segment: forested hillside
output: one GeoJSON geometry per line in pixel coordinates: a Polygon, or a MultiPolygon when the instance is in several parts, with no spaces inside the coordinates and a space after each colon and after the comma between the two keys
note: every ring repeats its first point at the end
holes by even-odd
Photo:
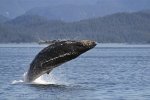
{"type": "Polygon", "coordinates": [[[91,39],[99,42],[106,43],[150,43],[150,14],[148,9],[147,11],[143,11],[132,13],[118,13],[102,17],[83,20],[76,22],[65,22],[58,20],[50,20],[40,16],[36,15],[23,15],[16,18],[0,24],[0,42],[36,42],[40,40],[61,39],[91,39]]]}
{"type": "Polygon", "coordinates": [[[2,15],[0,15],[0,23],[3,23],[9,20],[10,19],[2,15]]]}

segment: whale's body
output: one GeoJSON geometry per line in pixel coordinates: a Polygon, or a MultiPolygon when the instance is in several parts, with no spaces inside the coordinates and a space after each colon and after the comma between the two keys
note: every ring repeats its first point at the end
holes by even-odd
{"type": "Polygon", "coordinates": [[[96,46],[96,43],[93,41],[87,40],[75,41],[68,40],[64,41],[56,41],[51,44],[47,47],[45,48],[37,54],[35,58],[30,65],[30,67],[27,73],[25,82],[31,82],[35,80],[37,78],[46,73],[49,74],[52,70],[54,68],[60,65],[77,57],[83,53],[91,49],[96,46]]]}

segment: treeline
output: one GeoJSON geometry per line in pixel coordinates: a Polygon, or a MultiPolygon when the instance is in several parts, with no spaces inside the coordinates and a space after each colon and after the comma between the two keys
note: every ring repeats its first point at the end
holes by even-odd
{"type": "Polygon", "coordinates": [[[0,15],[0,23],[3,23],[9,20],[10,19],[2,15],[0,15]]]}
{"type": "Polygon", "coordinates": [[[58,20],[49,20],[43,17],[35,15],[23,15],[16,18],[12,20],[6,21],[0,24],[0,42],[29,42],[37,42],[41,40],[65,39],[89,39],[94,40],[98,42],[105,43],[150,43],[150,13],[148,12],[144,12],[140,11],[142,12],[128,13],[118,13],[110,15],[103,17],[89,19],[76,22],[71,22],[69,23],[58,20]]]}

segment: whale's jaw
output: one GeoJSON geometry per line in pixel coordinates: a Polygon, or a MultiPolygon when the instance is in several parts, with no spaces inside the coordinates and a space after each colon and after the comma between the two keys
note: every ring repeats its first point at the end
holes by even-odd
{"type": "Polygon", "coordinates": [[[53,69],[54,68],[60,65],[77,57],[87,51],[95,47],[96,45],[97,44],[93,41],[87,40],[75,41],[68,40],[64,41],[56,41],[47,47],[45,48],[37,54],[35,58],[30,65],[30,67],[27,73],[25,82],[31,82],[35,80],[37,78],[46,73],[49,74],[53,69]]]}

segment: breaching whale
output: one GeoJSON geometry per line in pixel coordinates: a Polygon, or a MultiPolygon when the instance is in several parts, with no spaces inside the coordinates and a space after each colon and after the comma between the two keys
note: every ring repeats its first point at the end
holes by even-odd
{"type": "Polygon", "coordinates": [[[33,81],[42,75],[46,73],[49,74],[53,69],[54,68],[60,65],[77,57],[87,51],[95,47],[96,45],[97,44],[93,41],[87,40],[73,41],[75,40],[68,40],[64,41],[54,41],[42,50],[36,55],[34,59],[31,63],[27,73],[25,81],[27,82],[31,82],[33,81]]]}

